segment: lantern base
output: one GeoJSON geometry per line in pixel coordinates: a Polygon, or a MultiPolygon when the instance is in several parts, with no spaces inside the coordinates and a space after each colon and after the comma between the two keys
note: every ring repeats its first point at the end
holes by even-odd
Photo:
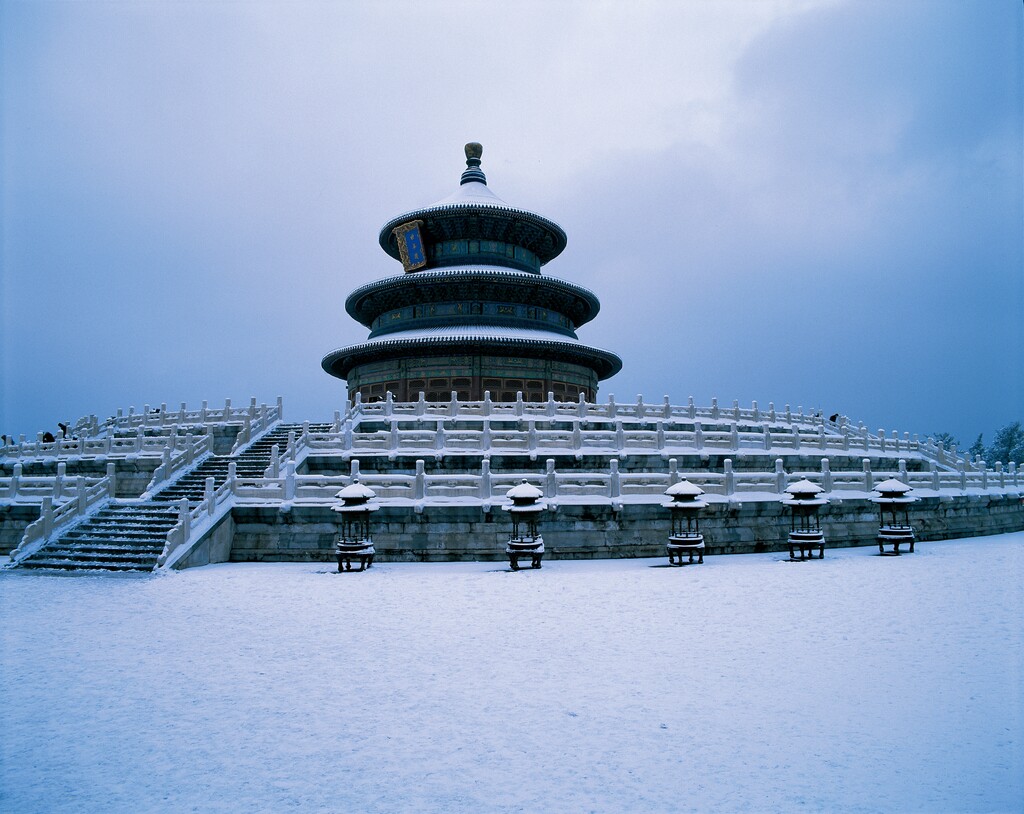
{"type": "Polygon", "coordinates": [[[519,558],[530,558],[532,568],[541,569],[541,561],[545,550],[542,537],[538,536],[534,538],[510,538],[505,551],[513,571],[519,570],[519,558]]]}
{"type": "Polygon", "coordinates": [[[895,556],[900,555],[900,545],[907,542],[909,549],[909,553],[914,553],[915,537],[913,527],[908,525],[885,525],[880,528],[877,536],[880,555],[895,556]],[[893,551],[887,552],[883,547],[890,543],[893,551]]]}
{"type": "Polygon", "coordinates": [[[703,564],[703,558],[705,546],[703,535],[699,534],[670,535],[667,547],[668,556],[670,565],[683,566],[683,553],[688,554],[688,563],[694,563],[694,555],[698,556],[697,564],[703,564]]]}
{"type": "Polygon", "coordinates": [[[338,541],[335,547],[339,573],[354,570],[352,566],[353,562],[359,562],[358,571],[362,571],[372,566],[375,553],[372,543],[366,540],[356,541],[338,541]]]}
{"type": "Polygon", "coordinates": [[[814,549],[818,549],[818,559],[823,559],[825,542],[823,532],[819,531],[791,531],[788,540],[790,559],[794,561],[802,561],[814,558],[814,549]]]}

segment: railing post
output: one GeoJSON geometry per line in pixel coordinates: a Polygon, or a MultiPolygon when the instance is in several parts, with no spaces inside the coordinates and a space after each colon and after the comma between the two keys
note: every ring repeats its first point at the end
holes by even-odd
{"type": "Polygon", "coordinates": [[[829,458],[821,458],[821,467],[822,487],[827,494],[833,491],[832,475],[830,469],[829,458]]]}
{"type": "MultiPolygon", "coordinates": [[[[57,470],[54,483],[53,494],[54,498],[58,499],[62,497],[64,488],[64,483],[66,475],[66,462],[59,462],[57,465],[57,470]]],[[[17,464],[15,470],[15,476],[21,476],[21,464],[17,464]]]]}
{"type": "Polygon", "coordinates": [[[618,466],[618,460],[613,458],[609,462],[609,498],[615,498],[620,497],[621,491],[620,476],[618,466]]]}
{"type": "Polygon", "coordinates": [[[79,514],[83,514],[87,511],[88,505],[85,482],[85,478],[79,474],[76,479],[76,489],[77,509],[79,514]]]}
{"type": "Polygon", "coordinates": [[[390,417],[393,413],[394,402],[392,393],[389,389],[386,393],[384,405],[384,417],[390,417]]]}
{"type": "Polygon", "coordinates": [[[201,404],[200,415],[200,421],[203,425],[207,423],[208,415],[208,402],[204,399],[201,404]]]}
{"type": "Polygon", "coordinates": [[[577,414],[578,418],[583,419],[587,416],[587,406],[584,392],[580,392],[578,395],[577,414]]]}
{"type": "Polygon", "coordinates": [[[694,397],[692,395],[688,397],[687,412],[689,419],[694,420],[696,417],[696,409],[694,401],[694,397]]]}
{"type": "Polygon", "coordinates": [[[966,465],[964,459],[959,459],[957,462],[957,468],[959,476],[961,492],[967,490],[966,465]]]}
{"type": "Polygon", "coordinates": [[[898,479],[902,482],[909,485],[909,480],[907,470],[907,463],[905,459],[900,459],[898,462],[898,479]]]}
{"type": "Polygon", "coordinates": [[[289,459],[285,464],[284,500],[288,501],[295,499],[295,490],[296,486],[295,475],[295,463],[294,459],[289,459]]]}
{"type": "Polygon", "coordinates": [[[864,489],[867,493],[873,491],[873,476],[870,464],[870,459],[864,458],[862,461],[862,469],[864,476],[864,489]]]}
{"type": "MultiPolygon", "coordinates": [[[[11,480],[10,484],[12,501],[16,498],[19,490],[20,482],[22,476],[23,468],[21,463],[16,463],[13,467],[11,480]]],[[[57,497],[60,486],[59,478],[55,484],[54,493],[57,497]]],[[[59,463],[58,467],[62,465],[59,463]]]]}
{"type": "Polygon", "coordinates": [[[701,422],[694,420],[694,445],[697,450],[702,450],[704,446],[703,432],[701,422]]]}
{"type": "Polygon", "coordinates": [[[775,409],[774,402],[769,402],[769,422],[775,423],[776,419],[776,413],[775,409]]]}
{"type": "Polygon", "coordinates": [[[106,465],[107,491],[108,497],[112,498],[116,497],[116,466],[114,462],[108,462],[106,465]]]}
{"type": "Polygon", "coordinates": [[[425,496],[425,462],[420,458],[415,464],[414,500],[422,500],[425,496]]]}
{"type": "Polygon", "coordinates": [[[724,464],[725,495],[733,495],[735,492],[735,477],[733,469],[733,464],[731,459],[725,459],[724,464]]]}
{"type": "Polygon", "coordinates": [[[792,411],[791,413],[790,405],[787,402],[784,407],[785,415],[785,421],[788,425],[793,423],[792,411]]]}
{"type": "Polygon", "coordinates": [[[777,458],[774,463],[775,481],[777,493],[782,494],[785,492],[786,484],[786,475],[784,470],[783,461],[781,458],[777,458]]]}
{"type": "Polygon", "coordinates": [[[1009,462],[1009,470],[1012,482],[1015,487],[1019,485],[1018,482],[1018,470],[1016,462],[1009,462]]]}
{"type": "Polygon", "coordinates": [[[678,463],[676,458],[669,458],[669,487],[680,481],[679,480],[678,463]]]}
{"type": "Polygon", "coordinates": [[[608,398],[607,407],[607,417],[614,418],[617,414],[617,406],[615,402],[614,394],[609,394],[608,398]]]}
{"type": "Polygon", "coordinates": [[[416,416],[424,416],[426,409],[425,393],[423,391],[419,391],[414,412],[416,416]]]}
{"type": "Polygon", "coordinates": [[[53,499],[48,496],[43,497],[40,513],[43,520],[43,539],[48,539],[52,533],[54,524],[53,509],[53,499]]]}
{"type": "Polygon", "coordinates": [[[457,391],[452,390],[449,405],[449,416],[454,417],[458,416],[459,406],[457,391]]]}
{"type": "Polygon", "coordinates": [[[486,454],[490,451],[492,442],[490,422],[489,418],[485,418],[483,422],[481,437],[481,451],[486,454]]]}
{"type": "Polygon", "coordinates": [[[557,497],[557,479],[555,471],[555,463],[554,459],[547,459],[546,462],[545,488],[544,490],[546,498],[552,498],[557,497]]]}
{"type": "Polygon", "coordinates": [[[237,473],[237,463],[233,461],[229,462],[227,480],[228,482],[229,492],[234,495],[236,491],[237,473]]]}
{"type": "Polygon", "coordinates": [[[886,451],[886,442],[885,431],[883,428],[879,428],[877,432],[877,436],[879,441],[880,449],[883,453],[886,451]]]}
{"type": "Polygon", "coordinates": [[[283,419],[283,397],[279,395],[276,400],[277,416],[278,421],[283,419]]]}
{"type": "Polygon", "coordinates": [[[555,404],[554,395],[552,391],[548,391],[547,397],[546,412],[547,417],[554,417],[556,414],[556,408],[555,404]]]}
{"type": "Polygon", "coordinates": [[[733,421],[738,422],[740,419],[740,409],[738,400],[734,399],[733,404],[733,421]]]}
{"type": "Polygon", "coordinates": [[[1006,489],[1006,479],[1004,470],[1002,462],[997,461],[995,464],[995,469],[996,473],[999,483],[999,489],[1006,489]]]}
{"type": "Polygon", "coordinates": [[[752,416],[754,422],[760,422],[761,417],[760,412],[758,408],[758,404],[756,400],[752,401],[752,416]]]}
{"type": "Polygon", "coordinates": [[[580,422],[574,422],[572,434],[572,442],[574,451],[579,451],[582,447],[582,439],[581,435],[580,422]]]}
{"type": "Polygon", "coordinates": [[[531,460],[536,460],[537,439],[536,422],[533,420],[528,421],[528,450],[531,460]]]}
{"type": "Polygon", "coordinates": [[[711,415],[712,419],[717,420],[720,416],[720,412],[717,397],[712,397],[711,404],[711,415]]]}
{"type": "Polygon", "coordinates": [[[645,417],[645,407],[642,394],[638,394],[637,396],[636,409],[636,417],[640,419],[645,417]]]}
{"type": "Polygon", "coordinates": [[[821,450],[825,450],[827,445],[826,441],[826,437],[824,423],[822,423],[819,428],[819,447],[821,450]]]}
{"type": "Polygon", "coordinates": [[[517,391],[516,396],[515,404],[515,408],[514,412],[516,416],[523,416],[523,396],[522,391],[517,391]]]}
{"type": "Polygon", "coordinates": [[[730,449],[734,451],[739,451],[739,443],[738,424],[732,423],[730,429],[730,449]]]}
{"type": "Polygon", "coordinates": [[[492,404],[490,392],[488,389],[484,393],[482,409],[484,417],[490,416],[492,411],[492,404]]]}
{"type": "Polygon", "coordinates": [[[669,395],[665,394],[663,398],[662,417],[665,419],[670,419],[672,415],[672,407],[669,395]]]}
{"type": "Polygon", "coordinates": [[[657,448],[659,452],[665,450],[666,440],[664,426],[663,422],[658,422],[657,426],[656,437],[657,448]]]}
{"type": "Polygon", "coordinates": [[[213,515],[215,510],[214,481],[214,477],[209,477],[205,479],[204,486],[204,492],[203,501],[205,509],[209,515],[213,515]]]}
{"type": "Polygon", "coordinates": [[[479,496],[481,500],[488,501],[491,496],[491,488],[492,490],[491,480],[490,463],[488,459],[484,458],[481,462],[481,474],[479,486],[479,496]]]}
{"type": "Polygon", "coordinates": [[[981,471],[981,476],[982,480],[981,487],[984,491],[988,489],[988,470],[987,465],[985,461],[979,461],[979,467],[981,471]]]}
{"type": "Polygon", "coordinates": [[[623,422],[617,419],[616,423],[615,440],[616,450],[621,454],[625,448],[625,440],[623,422]]]}
{"type": "Polygon", "coordinates": [[[360,477],[360,463],[358,459],[353,458],[350,462],[350,479],[354,481],[356,479],[360,477]]]}
{"type": "Polygon", "coordinates": [[[935,491],[939,491],[941,487],[941,482],[939,473],[938,469],[932,469],[931,474],[932,487],[935,491]]]}
{"type": "Polygon", "coordinates": [[[184,424],[185,420],[185,415],[187,411],[187,402],[181,402],[180,404],[178,416],[178,423],[184,424]]]}
{"type": "Polygon", "coordinates": [[[764,429],[763,438],[764,436],[764,447],[766,451],[771,449],[773,442],[771,433],[770,428],[766,426],[764,429]]]}
{"type": "MultiPolygon", "coordinates": [[[[434,447],[437,452],[444,449],[446,442],[446,435],[443,421],[438,421],[436,427],[434,443],[434,447]]],[[[393,430],[397,433],[397,428],[393,430]]]]}

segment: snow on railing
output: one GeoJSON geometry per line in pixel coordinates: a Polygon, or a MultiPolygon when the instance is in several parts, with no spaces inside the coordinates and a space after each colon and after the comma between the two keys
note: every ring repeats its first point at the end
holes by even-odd
{"type": "Polygon", "coordinates": [[[142,496],[144,500],[196,466],[213,451],[214,439],[211,428],[204,434],[196,437],[187,432],[180,444],[176,438],[163,449],[161,463],[155,470],[142,496]]]}
{"type": "MultiPolygon", "coordinates": [[[[239,504],[295,501],[332,503],[337,492],[356,478],[374,490],[382,501],[398,499],[424,503],[445,503],[457,498],[489,503],[502,498],[507,490],[525,478],[544,490],[546,498],[595,498],[615,500],[624,497],[645,496],[659,500],[666,489],[684,475],[675,458],[669,459],[667,470],[659,472],[620,472],[618,459],[611,459],[605,472],[557,472],[554,459],[546,459],[544,471],[491,472],[488,459],[482,460],[479,473],[426,473],[425,460],[417,460],[414,473],[360,473],[358,459],[351,460],[349,475],[296,475],[293,463],[288,461],[280,475],[261,478],[232,478],[232,493],[239,504]]],[[[997,476],[984,472],[907,471],[906,460],[900,460],[895,470],[870,470],[870,460],[864,459],[861,471],[832,473],[828,458],[822,458],[819,470],[785,472],[781,457],[771,472],[734,472],[731,458],[725,460],[722,472],[685,472],[685,476],[713,495],[728,496],[745,493],[783,494],[788,484],[806,478],[822,486],[826,492],[871,492],[876,482],[895,477],[919,489],[966,491],[972,489],[1007,491],[1019,488],[1017,468],[996,469],[997,476]]]]}
{"type": "Polygon", "coordinates": [[[283,399],[279,396],[275,405],[261,405],[257,408],[255,398],[250,399],[250,404],[246,407],[233,407],[230,399],[225,399],[224,408],[211,408],[207,401],[203,401],[199,410],[188,410],[186,403],[182,402],[178,410],[168,410],[166,403],[154,408],[147,404],[140,413],[136,413],[134,406],[129,408],[126,414],[119,408],[116,415],[108,419],[103,426],[111,430],[116,429],[154,428],[187,425],[200,425],[234,423],[244,422],[247,417],[253,422],[258,415],[267,415],[270,423],[280,420],[283,413],[283,399]]]}
{"type": "Polygon", "coordinates": [[[114,498],[116,487],[116,476],[113,463],[107,465],[107,475],[91,485],[87,485],[85,477],[76,477],[75,498],[55,508],[53,497],[43,497],[39,518],[27,527],[20,543],[11,553],[10,565],[17,564],[40,549],[47,543],[98,510],[114,498]]]}
{"type": "MultiPolygon", "coordinates": [[[[83,482],[87,488],[96,485],[103,478],[82,476],[68,478],[66,472],[66,464],[62,462],[57,465],[57,475],[23,476],[23,465],[19,463],[13,465],[13,474],[9,477],[0,477],[0,502],[41,503],[44,498],[50,498],[54,504],[61,504],[76,498],[78,483],[83,482]]],[[[114,478],[116,474],[112,463],[107,466],[107,477],[114,478]]]]}
{"type": "Polygon", "coordinates": [[[164,548],[157,560],[157,568],[170,568],[182,557],[186,555],[196,541],[229,511],[234,502],[234,491],[236,483],[236,463],[230,462],[227,478],[219,487],[215,487],[214,477],[208,477],[205,482],[203,499],[192,509],[187,498],[181,498],[178,504],[178,523],[168,531],[164,548]]]}
{"type": "Polygon", "coordinates": [[[5,457],[40,460],[67,459],[89,457],[97,458],[124,457],[130,455],[141,455],[145,456],[162,455],[167,448],[178,450],[185,448],[185,436],[179,436],[173,430],[167,435],[149,435],[140,427],[134,435],[124,436],[108,435],[104,437],[70,440],[59,440],[52,442],[27,442],[8,446],[3,449],[5,457]]]}
{"type": "Polygon", "coordinates": [[[282,399],[278,398],[278,405],[274,409],[263,403],[257,410],[255,397],[250,402],[249,410],[243,419],[243,425],[236,438],[230,454],[235,455],[245,447],[265,433],[280,420],[282,412],[282,399]]]}
{"type": "Polygon", "coordinates": [[[691,396],[686,405],[672,405],[667,396],[658,404],[645,403],[641,395],[634,404],[619,404],[611,394],[606,403],[558,402],[550,392],[546,402],[524,402],[520,392],[515,402],[493,402],[487,393],[482,401],[459,401],[454,393],[449,401],[427,402],[421,394],[415,402],[396,402],[389,393],[383,402],[363,403],[359,393],[342,421],[336,413],[334,433],[313,436],[310,447],[345,452],[420,452],[429,448],[428,428],[406,429],[401,424],[435,422],[434,451],[487,451],[492,448],[543,454],[543,450],[583,449],[612,451],[625,454],[655,450],[664,456],[689,449],[704,451],[752,449],[770,451],[785,449],[884,454],[891,457],[909,453],[953,470],[962,462],[967,469],[977,468],[967,457],[916,435],[880,430],[872,434],[862,423],[856,426],[845,416],[824,417],[819,411],[804,415],[803,408],[776,410],[773,402],[763,411],[755,400],[750,408],[741,408],[735,399],[731,407],[721,407],[713,397],[710,407],[698,407],[691,396]],[[537,433],[537,450],[517,432],[492,432],[492,447],[473,435],[472,423],[483,425],[485,434],[492,424],[506,424],[512,419],[521,428],[533,423],[537,433]],[[389,437],[359,430],[362,424],[372,425],[390,423],[389,437]],[[611,424],[618,435],[617,443],[609,443],[596,427],[611,424]],[[556,424],[571,425],[572,444],[551,428],[556,424]],[[637,430],[636,425],[655,426],[656,430],[637,430]]]}

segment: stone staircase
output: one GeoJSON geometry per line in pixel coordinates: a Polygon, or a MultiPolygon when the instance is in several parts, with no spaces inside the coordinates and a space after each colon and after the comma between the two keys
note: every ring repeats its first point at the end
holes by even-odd
{"type": "MultiPolygon", "coordinates": [[[[279,424],[236,456],[210,456],[197,467],[145,501],[116,501],[62,535],[20,563],[18,567],[57,570],[152,571],[165,545],[168,531],[178,522],[178,502],[185,497],[193,507],[203,500],[206,479],[213,476],[215,488],[225,482],[230,462],[235,462],[237,475],[241,477],[262,477],[270,463],[272,446],[277,443],[282,454],[287,445],[289,432],[301,433],[302,425],[279,424]]],[[[331,424],[310,425],[311,431],[329,431],[331,424]]]]}
{"type": "Polygon", "coordinates": [[[119,503],[104,508],[21,562],[20,568],[62,570],[82,569],[115,571],[152,571],[166,543],[168,531],[177,523],[178,513],[173,507],[155,505],[150,503],[132,504],[119,503]]]}

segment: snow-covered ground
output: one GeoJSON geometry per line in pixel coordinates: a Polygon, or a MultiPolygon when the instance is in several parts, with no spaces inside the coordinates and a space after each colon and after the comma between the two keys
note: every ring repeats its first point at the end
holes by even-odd
{"type": "Polygon", "coordinates": [[[379,564],[367,573],[338,575],[322,564],[227,564],[147,577],[0,575],[2,662],[0,810],[7,812],[257,812],[1024,811],[1024,631],[1024,534],[920,545],[916,555],[883,559],[871,548],[826,551],[826,560],[788,564],[777,555],[709,556],[705,564],[672,569],[663,560],[549,561],[542,570],[511,573],[500,563],[379,564]]]}

